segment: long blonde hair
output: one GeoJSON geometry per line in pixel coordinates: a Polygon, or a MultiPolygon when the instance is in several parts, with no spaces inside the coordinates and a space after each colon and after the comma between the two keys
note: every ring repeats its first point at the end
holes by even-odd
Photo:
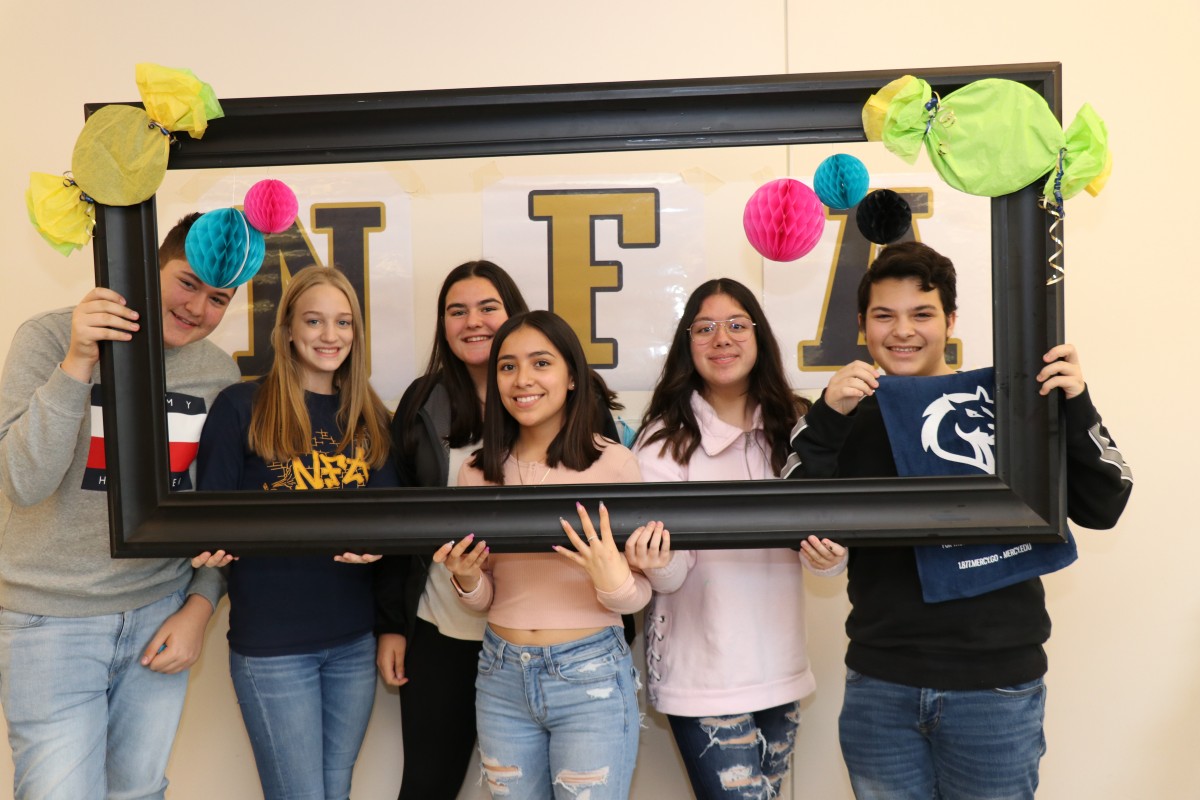
{"type": "Polygon", "coordinates": [[[291,277],[281,298],[271,339],[274,354],[272,366],[255,397],[248,434],[248,443],[253,452],[268,461],[281,461],[310,452],[312,434],[300,369],[290,339],[290,330],[296,303],[305,292],[318,285],[330,285],[343,293],[351,307],[353,336],[350,353],[334,374],[334,384],[339,396],[337,422],[343,433],[337,452],[342,454],[357,445],[363,449],[365,461],[373,468],[382,467],[388,457],[390,445],[388,410],[370,385],[367,366],[363,316],[357,296],[350,282],[337,268],[314,265],[304,268],[291,277]]]}

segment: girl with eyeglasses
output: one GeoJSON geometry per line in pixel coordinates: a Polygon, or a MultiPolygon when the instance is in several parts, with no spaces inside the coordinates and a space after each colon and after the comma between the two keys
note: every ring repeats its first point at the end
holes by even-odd
{"type": "MultiPolygon", "coordinates": [[[[831,540],[810,536],[794,549],[671,551],[668,533],[649,528],[635,532],[624,546],[629,564],[645,572],[655,590],[645,628],[648,695],[656,709],[667,716],[697,798],[728,798],[734,776],[741,792],[760,791],[762,796],[776,796],[787,770],[800,717],[799,701],[816,688],[805,647],[803,570],[831,576],[844,569],[846,550],[831,540]]],[[[808,406],[787,385],[778,345],[757,299],[744,285],[725,277],[701,284],[688,299],[635,445],[644,478],[650,482],[776,479],[789,454],[790,431],[808,406]]]]}
{"type": "MultiPolygon", "coordinates": [[[[458,599],[445,566],[422,556],[392,556],[378,564],[378,669],[386,684],[399,687],[403,740],[403,776],[398,800],[454,800],[460,793],[476,742],[474,685],[479,652],[487,615],[466,608],[458,599]]],[[[437,298],[436,328],[427,370],[406,389],[392,421],[392,436],[401,486],[455,487],[461,466],[479,446],[483,433],[489,355],[496,333],[509,317],[529,311],[519,288],[505,269],[487,259],[462,263],[446,275],[437,298]]],[[[618,433],[609,410],[620,408],[615,396],[592,372],[598,430],[614,440],[618,433]]]]}
{"type": "MultiPolygon", "coordinates": [[[[470,609],[487,612],[488,623],[478,661],[476,701],[480,753],[485,779],[493,795],[512,798],[587,797],[597,800],[628,797],[636,755],[640,723],[636,675],[620,616],[641,609],[651,597],[647,578],[632,571],[614,541],[606,509],[600,504],[598,530],[581,504],[576,504],[580,529],[560,518],[569,547],[554,545],[555,553],[494,554],[471,534],[441,547],[432,558],[448,568],[461,601],[470,609]]],[[[596,434],[599,409],[593,398],[592,375],[576,335],[562,319],[544,310],[513,316],[497,331],[488,363],[487,403],[482,446],[459,472],[459,486],[627,483],[641,481],[636,457],[623,446],[596,434]]],[[[660,539],[664,534],[661,521],[637,529],[660,539]]]]}
{"type": "MultiPolygon", "coordinates": [[[[243,557],[228,566],[230,671],[266,800],[293,798],[349,798],[353,770],[376,697],[373,568],[362,566],[380,558],[346,553],[331,559],[324,556],[243,557]]],[[[362,311],[352,284],[337,268],[310,266],[294,274],[283,291],[271,339],[274,356],[270,371],[261,381],[232,384],[216,398],[202,431],[197,459],[197,483],[199,490],[334,491],[397,486],[395,468],[391,460],[388,411],[369,384],[362,311]]]]}

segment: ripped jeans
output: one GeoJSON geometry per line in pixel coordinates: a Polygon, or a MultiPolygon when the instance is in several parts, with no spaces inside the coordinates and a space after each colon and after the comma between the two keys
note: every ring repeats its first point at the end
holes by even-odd
{"type": "Polygon", "coordinates": [[[485,631],[476,683],[476,709],[483,778],[493,796],[521,800],[617,800],[628,797],[638,746],[640,718],[637,702],[637,675],[621,628],[614,627],[580,640],[544,647],[514,645],[500,638],[489,628],[485,631]]]}
{"type": "Polygon", "coordinates": [[[686,768],[694,793],[699,800],[767,800],[776,796],[788,769],[800,720],[799,702],[795,701],[774,708],[740,714],[705,717],[667,716],[686,768]]]}

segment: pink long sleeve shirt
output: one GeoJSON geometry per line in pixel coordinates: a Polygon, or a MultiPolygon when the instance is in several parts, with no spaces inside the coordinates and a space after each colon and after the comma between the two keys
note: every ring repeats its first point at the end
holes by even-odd
{"type": "MultiPolygon", "coordinates": [[[[468,608],[488,612],[488,622],[505,627],[525,630],[591,628],[622,625],[621,614],[637,612],[649,602],[651,591],[648,579],[639,573],[632,573],[621,586],[611,592],[598,591],[585,570],[557,553],[491,554],[479,583],[472,592],[459,596],[468,608]]],[[[561,465],[551,468],[543,464],[518,464],[511,456],[504,464],[504,484],[536,483],[540,485],[574,484],[633,483],[642,481],[637,459],[626,447],[605,440],[602,455],[590,468],[576,472],[561,465]]],[[[467,463],[461,468],[458,479],[458,486],[490,486],[480,471],[467,463]]],[[[564,535],[563,545],[570,546],[564,535]]]]}

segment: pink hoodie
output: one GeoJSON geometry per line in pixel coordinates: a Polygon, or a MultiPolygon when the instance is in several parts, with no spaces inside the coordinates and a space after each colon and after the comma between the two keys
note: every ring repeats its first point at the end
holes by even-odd
{"type": "MultiPolygon", "coordinates": [[[[816,688],[806,651],[803,568],[813,569],[797,550],[781,549],[676,551],[669,566],[646,572],[655,592],[646,616],[647,687],[652,704],[662,713],[692,717],[743,713],[770,708],[803,698],[816,688]]],[[[749,480],[773,478],[760,410],[754,410],[753,431],[746,432],[719,419],[710,405],[696,393],[690,400],[700,428],[701,444],[687,464],[678,464],[656,443],[636,449],[645,482],[749,480]]],[[[845,569],[845,559],[835,567],[815,574],[834,575],[845,569]]]]}

